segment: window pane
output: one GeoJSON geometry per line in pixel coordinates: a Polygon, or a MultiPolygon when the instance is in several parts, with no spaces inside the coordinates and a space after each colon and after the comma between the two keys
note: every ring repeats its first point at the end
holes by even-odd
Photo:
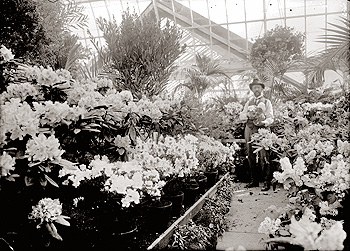
{"type": "Polygon", "coordinates": [[[261,22],[257,22],[249,23],[247,24],[248,38],[249,41],[253,41],[258,38],[258,37],[263,35],[264,31],[264,24],[261,20],[261,22]]]}
{"type": "Polygon", "coordinates": [[[226,0],[228,17],[228,22],[238,22],[243,21],[245,20],[244,9],[244,0],[226,0]]]}
{"type": "Polygon", "coordinates": [[[279,18],[284,17],[284,1],[278,0],[268,0],[270,1],[265,1],[266,5],[265,10],[266,8],[266,17],[267,19],[272,18],[279,18]]]}
{"type": "Polygon", "coordinates": [[[325,49],[325,44],[320,42],[316,42],[324,32],[321,28],[325,28],[325,16],[317,16],[313,17],[307,17],[306,24],[306,47],[307,53],[309,53],[313,54],[317,51],[325,49]]]}
{"type": "Polygon", "coordinates": [[[286,15],[289,16],[293,16],[304,15],[304,0],[286,0],[286,15]]]}
{"type": "Polygon", "coordinates": [[[190,2],[190,3],[193,13],[193,17],[194,21],[195,22],[201,25],[207,25],[209,24],[208,15],[208,10],[207,3],[206,1],[192,0],[190,2]],[[197,13],[200,15],[196,15],[196,13],[197,13]]]}
{"type": "Polygon", "coordinates": [[[263,19],[264,17],[263,1],[249,0],[245,0],[246,4],[246,11],[247,19],[248,21],[252,20],[256,20],[263,19]]]}
{"type": "Polygon", "coordinates": [[[225,0],[210,0],[209,3],[209,11],[210,19],[214,22],[218,24],[222,24],[227,22],[225,0]]]}
{"type": "Polygon", "coordinates": [[[229,30],[233,33],[230,33],[230,41],[234,44],[238,45],[242,48],[246,49],[246,37],[245,24],[243,23],[239,24],[233,24],[229,25],[229,30]]]}
{"type": "Polygon", "coordinates": [[[306,0],[306,14],[324,14],[326,9],[325,0],[306,0]]]}
{"type": "Polygon", "coordinates": [[[327,12],[346,12],[347,10],[347,0],[338,0],[334,1],[328,0],[327,3],[327,12]]]}
{"type": "Polygon", "coordinates": [[[296,30],[294,31],[298,31],[304,33],[305,33],[305,19],[303,18],[289,18],[289,19],[287,18],[286,22],[287,26],[292,27],[296,30]]]}
{"type": "Polygon", "coordinates": [[[274,29],[277,25],[280,26],[284,26],[284,20],[282,19],[278,19],[280,20],[273,20],[267,21],[267,30],[269,30],[274,29]]]}

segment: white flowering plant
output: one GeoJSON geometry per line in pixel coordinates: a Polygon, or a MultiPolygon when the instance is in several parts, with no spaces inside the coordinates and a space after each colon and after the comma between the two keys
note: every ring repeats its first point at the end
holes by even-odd
{"type": "MultiPolygon", "coordinates": [[[[9,219],[16,221],[14,225],[19,234],[27,230],[24,214],[28,214],[23,209],[42,197],[59,196],[63,204],[67,205],[65,214],[78,219],[74,222],[81,226],[78,220],[91,221],[85,217],[98,218],[97,208],[103,208],[110,211],[131,208],[140,203],[146,197],[160,197],[164,182],[163,178],[171,172],[172,164],[167,158],[149,158],[144,161],[129,158],[135,149],[136,137],[149,138],[153,132],[172,134],[175,125],[182,126],[178,103],[159,97],[136,100],[128,90],[116,91],[111,80],[103,79],[73,79],[68,70],[24,64],[13,58],[11,52],[2,46],[0,53],[0,71],[2,83],[0,90],[0,186],[1,204],[8,205],[4,210],[9,219]],[[90,196],[97,198],[95,207],[84,208],[91,200],[90,196]],[[91,187],[82,193],[81,186],[91,187]],[[85,198],[77,203],[76,198],[85,198]],[[17,201],[21,201],[21,207],[18,207],[17,201]],[[79,211],[80,204],[85,211],[79,211]],[[94,158],[98,155],[106,157],[94,158]],[[93,194],[86,194],[89,190],[93,194]],[[75,204],[77,211],[73,210],[75,204]]],[[[197,165],[193,154],[177,163],[178,167],[186,165],[183,172],[189,172],[197,165]]],[[[0,227],[6,232],[13,230],[7,222],[0,227]]],[[[100,223],[99,228],[105,227],[100,223]]]]}
{"type": "Polygon", "coordinates": [[[252,120],[255,126],[261,126],[263,125],[262,121],[266,119],[265,114],[266,113],[264,113],[266,109],[265,104],[261,102],[257,105],[252,105],[248,106],[247,113],[247,115],[248,119],[252,120]]]}
{"type": "MultiPolygon", "coordinates": [[[[343,244],[346,234],[343,228],[343,221],[346,213],[343,207],[347,196],[349,196],[350,184],[349,175],[350,171],[349,144],[349,134],[345,132],[349,126],[349,107],[345,100],[350,97],[348,92],[339,97],[331,103],[289,102],[276,106],[275,122],[271,129],[274,134],[284,140],[283,148],[271,147],[273,140],[262,143],[264,139],[269,139],[268,135],[264,137],[258,134],[253,136],[256,141],[272,150],[278,149],[279,154],[277,159],[279,164],[278,169],[273,175],[276,182],[282,183],[284,188],[288,190],[289,203],[285,212],[271,219],[270,229],[274,230],[272,222],[283,215],[286,222],[286,232],[281,233],[276,230],[272,238],[267,240],[268,243],[291,244],[298,245],[306,249],[319,250],[337,250],[345,248],[343,244]],[[332,236],[336,233],[337,237],[332,236]]],[[[276,140],[278,137],[269,137],[276,140]]],[[[266,131],[266,135],[271,134],[266,131]]]]}
{"type": "Polygon", "coordinates": [[[343,228],[343,222],[341,221],[330,220],[322,217],[320,221],[316,221],[317,218],[314,211],[308,208],[306,208],[302,214],[302,216],[297,217],[294,215],[291,216],[288,231],[284,230],[282,236],[278,232],[280,228],[280,219],[271,219],[268,217],[259,225],[259,232],[267,234],[270,238],[264,241],[271,244],[280,243],[294,245],[304,248],[306,250],[343,250],[344,246],[343,243],[347,235],[343,228]]]}
{"type": "Polygon", "coordinates": [[[221,165],[227,162],[233,162],[236,152],[241,148],[235,143],[230,146],[226,146],[217,140],[213,138],[203,135],[198,137],[199,140],[197,146],[198,150],[196,155],[198,159],[199,163],[203,171],[211,171],[218,170],[221,165]]]}
{"type": "Polygon", "coordinates": [[[62,215],[62,205],[59,200],[60,199],[43,198],[34,206],[32,206],[32,212],[28,215],[28,219],[32,220],[37,223],[37,228],[44,226],[51,236],[61,241],[64,239],[58,234],[57,229],[54,223],[56,223],[67,226],[70,226],[70,223],[65,219],[69,219],[69,217],[62,215]]]}

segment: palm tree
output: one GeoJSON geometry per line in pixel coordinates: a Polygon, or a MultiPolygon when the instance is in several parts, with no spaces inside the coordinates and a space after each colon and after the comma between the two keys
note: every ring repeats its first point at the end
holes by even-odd
{"type": "Polygon", "coordinates": [[[327,44],[327,49],[315,56],[311,57],[306,61],[307,65],[306,73],[308,78],[308,87],[316,87],[322,84],[324,79],[324,72],[327,70],[332,70],[336,71],[339,70],[345,73],[349,73],[349,69],[350,53],[349,49],[350,47],[350,20],[344,17],[340,17],[340,21],[345,25],[343,26],[330,23],[329,24],[337,29],[326,28],[327,34],[322,36],[318,41],[327,44]]]}
{"type": "Polygon", "coordinates": [[[216,86],[224,80],[229,78],[220,67],[219,63],[204,55],[200,55],[199,53],[196,53],[195,58],[197,64],[177,70],[176,74],[182,74],[185,78],[186,83],[182,83],[176,86],[173,92],[174,95],[180,87],[187,87],[190,91],[194,93],[197,98],[201,98],[206,91],[210,88],[216,86]]]}

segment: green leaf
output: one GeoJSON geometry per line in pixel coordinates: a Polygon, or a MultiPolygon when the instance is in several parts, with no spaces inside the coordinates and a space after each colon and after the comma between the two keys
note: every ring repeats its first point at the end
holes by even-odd
{"type": "Polygon", "coordinates": [[[118,148],[118,152],[121,156],[122,155],[125,153],[125,149],[123,148],[118,148]]]}
{"type": "Polygon", "coordinates": [[[48,176],[45,174],[44,175],[47,181],[51,184],[56,187],[59,187],[57,183],[48,176]]]}
{"type": "Polygon", "coordinates": [[[61,215],[57,217],[56,222],[62,225],[69,226],[70,226],[70,223],[66,220],[65,220],[63,216],[61,216],[61,215]]]}
{"type": "Polygon", "coordinates": [[[129,129],[129,135],[130,139],[134,142],[136,141],[136,131],[134,127],[135,126],[131,126],[129,129]]]}
{"type": "Polygon", "coordinates": [[[61,166],[70,170],[77,170],[77,166],[75,165],[78,163],[74,163],[70,161],[63,159],[59,159],[61,160],[56,160],[52,161],[52,163],[57,164],[61,166]]]}
{"type": "Polygon", "coordinates": [[[97,129],[89,128],[85,128],[80,130],[89,131],[96,132],[100,133],[101,131],[97,129]]]}
{"type": "Polygon", "coordinates": [[[40,177],[39,180],[41,185],[44,187],[47,185],[47,179],[45,178],[40,177]]]}
{"type": "Polygon", "coordinates": [[[34,184],[33,179],[32,177],[26,176],[25,175],[24,179],[26,186],[30,186],[34,184]]]}
{"type": "Polygon", "coordinates": [[[63,240],[61,236],[59,235],[55,226],[53,223],[46,223],[45,226],[48,231],[52,237],[53,237],[58,240],[62,241],[63,240]]]}

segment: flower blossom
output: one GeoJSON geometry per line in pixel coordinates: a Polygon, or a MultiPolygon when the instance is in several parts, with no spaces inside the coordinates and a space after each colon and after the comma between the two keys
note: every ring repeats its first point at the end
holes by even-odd
{"type": "Polygon", "coordinates": [[[8,153],[4,151],[2,155],[0,157],[0,177],[5,177],[9,175],[10,175],[10,171],[12,171],[15,169],[15,165],[16,159],[10,156],[8,153]]]}
{"type": "Polygon", "coordinates": [[[63,154],[64,150],[60,150],[60,145],[58,139],[53,135],[47,137],[43,134],[41,132],[38,136],[34,136],[32,139],[28,140],[26,147],[26,155],[30,161],[34,161],[32,162],[38,161],[42,162],[49,159],[50,160],[57,160],[61,159],[61,155],[63,154]]]}
{"type": "Polygon", "coordinates": [[[14,59],[14,55],[12,54],[11,49],[7,49],[4,45],[1,45],[0,50],[0,55],[3,59],[6,62],[11,60],[14,59]]]}
{"type": "Polygon", "coordinates": [[[275,235],[276,233],[279,229],[281,222],[281,220],[279,219],[272,219],[269,217],[265,217],[264,221],[260,223],[258,230],[259,233],[261,233],[265,234],[269,236],[270,235],[275,235]]]}
{"type": "Polygon", "coordinates": [[[299,186],[303,186],[303,181],[302,176],[303,178],[304,172],[308,169],[305,165],[304,160],[300,157],[297,158],[293,166],[290,162],[288,157],[283,157],[285,158],[280,159],[281,169],[282,167],[282,173],[280,172],[274,172],[273,177],[279,182],[284,184],[284,189],[289,189],[291,185],[288,181],[288,179],[292,179],[295,183],[295,185],[299,186]]]}
{"type": "Polygon", "coordinates": [[[0,110],[1,117],[0,118],[0,143],[3,143],[6,139],[6,134],[10,133],[10,139],[12,140],[19,139],[21,140],[27,135],[35,136],[38,131],[39,127],[39,119],[37,115],[31,108],[29,104],[25,102],[22,103],[19,98],[12,98],[11,100],[6,102],[2,106],[0,110]]]}
{"type": "Polygon", "coordinates": [[[32,211],[27,218],[35,220],[40,220],[40,222],[37,227],[39,228],[40,227],[42,223],[48,223],[56,221],[58,217],[62,214],[62,206],[58,199],[45,198],[40,200],[36,206],[32,206],[32,211]]]}

